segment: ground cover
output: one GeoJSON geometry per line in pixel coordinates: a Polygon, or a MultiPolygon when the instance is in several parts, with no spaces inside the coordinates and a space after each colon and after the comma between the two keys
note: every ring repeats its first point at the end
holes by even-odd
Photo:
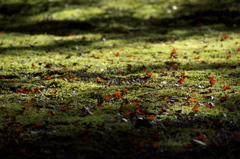
{"type": "Polygon", "coordinates": [[[237,157],[239,153],[239,145],[240,135],[239,128],[240,120],[239,116],[240,102],[239,96],[240,66],[239,2],[230,0],[222,2],[186,0],[155,1],[133,0],[91,0],[87,2],[81,0],[64,2],[60,0],[32,1],[9,0],[0,2],[0,115],[0,153],[10,158],[143,158],[175,157],[189,158],[195,156],[202,158],[237,157]]]}

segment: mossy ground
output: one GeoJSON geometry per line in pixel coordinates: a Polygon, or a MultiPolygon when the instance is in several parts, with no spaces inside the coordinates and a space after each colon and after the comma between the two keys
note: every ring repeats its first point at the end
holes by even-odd
{"type": "Polygon", "coordinates": [[[120,158],[173,157],[180,156],[187,158],[197,154],[199,158],[230,157],[239,155],[240,126],[239,109],[240,109],[239,88],[240,77],[239,2],[230,0],[219,3],[213,1],[177,0],[162,1],[126,0],[93,0],[86,2],[81,0],[64,2],[60,0],[42,1],[31,1],[10,0],[0,2],[0,89],[0,133],[1,137],[0,151],[9,158],[13,157],[26,158],[120,158]],[[210,84],[210,77],[215,77],[215,84],[210,84]],[[229,89],[223,88],[229,84],[229,89]]]}

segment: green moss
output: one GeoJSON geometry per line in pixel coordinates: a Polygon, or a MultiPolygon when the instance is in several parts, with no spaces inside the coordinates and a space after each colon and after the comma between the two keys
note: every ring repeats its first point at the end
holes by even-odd
{"type": "Polygon", "coordinates": [[[192,140],[201,133],[206,135],[207,140],[203,142],[210,147],[222,145],[231,149],[235,142],[239,142],[238,132],[239,122],[239,58],[239,31],[237,22],[240,18],[235,15],[239,13],[237,2],[230,0],[219,3],[212,1],[182,1],[171,0],[166,2],[160,1],[129,0],[73,1],[66,2],[61,0],[43,1],[28,1],[11,0],[0,2],[0,129],[1,140],[0,150],[6,151],[4,146],[12,143],[17,141],[19,146],[14,150],[29,157],[33,157],[35,153],[44,153],[46,158],[55,153],[67,154],[71,152],[78,157],[77,151],[82,153],[86,152],[86,159],[92,153],[100,152],[98,157],[104,154],[122,153],[139,154],[144,149],[158,152],[170,149],[184,151],[192,146],[197,149],[199,145],[192,140]],[[215,77],[215,84],[210,84],[210,77],[215,77]],[[179,82],[184,73],[184,83],[179,82]],[[223,90],[228,83],[230,89],[223,90]],[[41,145],[36,145],[40,141],[44,141],[41,145]],[[147,117],[155,117],[152,121],[147,117]],[[67,142],[59,142],[63,138],[67,142]],[[227,130],[232,133],[226,135],[227,130]],[[222,139],[217,139],[216,134],[222,139]],[[58,146],[58,151],[53,147],[58,146]],[[189,98],[196,100],[191,102],[189,98]],[[173,53],[174,47],[177,52],[173,53]]]}

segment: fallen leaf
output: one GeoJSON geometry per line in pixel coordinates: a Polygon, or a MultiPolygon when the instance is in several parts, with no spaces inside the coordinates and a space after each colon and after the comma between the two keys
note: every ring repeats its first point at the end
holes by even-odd
{"type": "Polygon", "coordinates": [[[229,84],[226,84],[223,88],[224,90],[231,89],[229,86],[229,84]]]}
{"type": "Polygon", "coordinates": [[[49,75],[46,75],[43,79],[45,80],[49,80],[53,78],[49,75]]]}
{"type": "Polygon", "coordinates": [[[147,85],[151,83],[148,81],[146,81],[145,84],[147,84],[147,85]]]}
{"type": "Polygon", "coordinates": [[[231,57],[231,55],[227,55],[226,58],[226,59],[230,59],[231,57]]]}
{"type": "Polygon", "coordinates": [[[65,106],[61,108],[61,111],[65,112],[71,109],[67,106],[65,106]]]}
{"type": "Polygon", "coordinates": [[[194,106],[195,107],[191,110],[193,111],[197,111],[200,106],[198,105],[194,106]]]}
{"type": "Polygon", "coordinates": [[[190,97],[187,99],[191,102],[196,102],[196,100],[190,97]]]}
{"type": "Polygon", "coordinates": [[[75,79],[73,78],[72,78],[70,74],[68,74],[68,79],[71,81],[75,79]]]}
{"type": "Polygon", "coordinates": [[[207,140],[205,135],[201,133],[200,132],[199,136],[195,137],[195,139],[197,139],[201,141],[206,141],[207,140]]]}
{"type": "Polygon", "coordinates": [[[117,52],[118,53],[113,54],[116,56],[119,56],[121,54],[117,52]]]}
{"type": "Polygon", "coordinates": [[[110,101],[111,99],[111,97],[109,96],[105,96],[107,101],[110,101]]]}
{"type": "Polygon", "coordinates": [[[210,79],[210,84],[213,85],[214,85],[216,80],[215,80],[213,75],[210,79]]]}
{"type": "Polygon", "coordinates": [[[104,80],[102,78],[98,77],[97,78],[97,82],[102,82],[104,80]]]}
{"type": "Polygon", "coordinates": [[[114,97],[117,98],[121,97],[121,94],[118,92],[112,93],[116,96],[114,97]]]}
{"type": "Polygon", "coordinates": [[[156,117],[153,116],[155,115],[151,115],[145,118],[148,120],[154,120],[156,117]]]}
{"type": "Polygon", "coordinates": [[[52,93],[56,93],[57,91],[58,90],[54,89],[50,92],[52,93]]]}
{"type": "Polygon", "coordinates": [[[214,103],[210,102],[209,102],[205,104],[207,105],[206,106],[210,108],[215,107],[214,103]]]}
{"type": "Polygon", "coordinates": [[[41,93],[41,92],[37,86],[35,89],[34,87],[34,90],[30,93],[41,93]]]}
{"type": "Polygon", "coordinates": [[[149,72],[145,74],[148,76],[152,76],[153,74],[149,72]]]}
{"type": "Polygon", "coordinates": [[[37,66],[33,63],[31,64],[33,68],[37,66]]]}
{"type": "Polygon", "coordinates": [[[123,110],[122,115],[126,117],[131,117],[131,115],[132,111],[124,111],[123,110]]]}
{"type": "Polygon", "coordinates": [[[237,52],[240,52],[240,48],[239,49],[238,47],[237,52]]]}
{"type": "Polygon", "coordinates": [[[171,53],[174,54],[178,53],[177,52],[175,48],[173,48],[171,53]]]}
{"type": "Polygon", "coordinates": [[[63,70],[67,70],[67,67],[63,66],[62,69],[63,70]]]}
{"type": "Polygon", "coordinates": [[[197,60],[200,59],[200,56],[196,57],[193,59],[197,60]]]}
{"type": "Polygon", "coordinates": [[[180,80],[176,83],[183,84],[184,84],[184,80],[186,80],[184,78],[180,78],[180,80]]]}
{"type": "Polygon", "coordinates": [[[225,34],[223,35],[222,35],[221,39],[224,40],[226,40],[228,37],[229,36],[225,34]]]}
{"type": "Polygon", "coordinates": [[[95,55],[91,55],[90,58],[96,58],[95,55]]]}

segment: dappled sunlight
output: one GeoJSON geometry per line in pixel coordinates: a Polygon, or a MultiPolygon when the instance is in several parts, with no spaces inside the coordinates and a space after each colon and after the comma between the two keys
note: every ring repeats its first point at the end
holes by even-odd
{"type": "Polygon", "coordinates": [[[47,158],[102,158],[107,159],[119,157],[124,158],[173,158],[199,156],[208,158],[235,157],[239,155],[238,151],[240,138],[239,131],[240,120],[239,116],[240,106],[239,93],[240,71],[239,10],[239,2],[232,0],[217,2],[213,1],[181,0],[171,0],[167,1],[157,0],[72,0],[66,1],[60,0],[26,1],[14,0],[0,1],[0,138],[0,152],[10,157],[47,158]]]}

